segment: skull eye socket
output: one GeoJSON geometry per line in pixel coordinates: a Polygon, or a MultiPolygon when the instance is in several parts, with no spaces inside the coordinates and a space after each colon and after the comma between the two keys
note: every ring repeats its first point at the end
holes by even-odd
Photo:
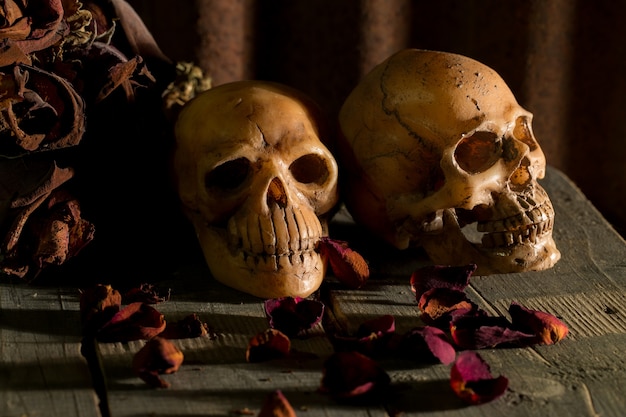
{"type": "Polygon", "coordinates": [[[472,134],[471,136],[465,137],[459,142],[455,151],[455,158],[460,168],[469,173],[476,174],[484,171],[492,166],[501,158],[502,152],[502,142],[495,133],[491,132],[480,131],[472,134]]]}
{"type": "Polygon", "coordinates": [[[528,118],[523,116],[521,116],[516,119],[515,126],[513,130],[513,136],[518,140],[522,142],[528,146],[531,152],[538,148],[538,144],[533,137],[530,126],[528,118]]]}
{"type": "Polygon", "coordinates": [[[233,190],[240,186],[247,179],[251,169],[251,162],[245,158],[239,158],[237,159],[225,162],[206,174],[205,179],[205,187],[208,189],[216,189],[222,191],[228,191],[233,190]]]}
{"type": "Polygon", "coordinates": [[[308,154],[302,156],[297,159],[290,165],[289,169],[294,178],[300,183],[309,184],[314,183],[320,185],[326,182],[330,174],[326,161],[319,154],[308,154]]]}

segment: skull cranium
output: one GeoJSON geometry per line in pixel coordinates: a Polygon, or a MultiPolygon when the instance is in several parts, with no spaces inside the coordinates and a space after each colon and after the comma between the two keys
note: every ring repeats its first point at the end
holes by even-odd
{"type": "Polygon", "coordinates": [[[531,129],[532,114],[521,107],[504,81],[494,70],[468,57],[444,52],[409,49],[394,54],[367,74],[350,94],[342,107],[339,118],[342,133],[338,156],[345,182],[346,205],[356,221],[398,248],[403,249],[411,245],[421,245],[434,263],[454,265],[473,263],[478,265],[477,274],[548,269],[561,258],[552,237],[554,212],[549,197],[536,180],[544,177],[546,166],[545,157],[531,129]],[[470,232],[472,223],[478,229],[470,232]]]}
{"type": "Polygon", "coordinates": [[[177,188],[185,213],[192,223],[212,275],[223,284],[259,297],[307,296],[317,289],[325,276],[326,262],[315,249],[321,237],[327,235],[327,217],[338,201],[337,178],[337,165],[333,156],[320,140],[320,120],[311,101],[298,91],[279,84],[257,81],[239,81],[218,86],[201,93],[186,104],[179,114],[175,127],[176,147],[173,158],[173,167],[177,188]]]}

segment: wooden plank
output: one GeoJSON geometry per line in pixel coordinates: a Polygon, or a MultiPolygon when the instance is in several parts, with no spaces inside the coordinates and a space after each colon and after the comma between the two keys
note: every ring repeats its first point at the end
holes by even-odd
{"type": "Polygon", "coordinates": [[[0,416],[7,417],[47,416],[54,417],[97,417],[101,415],[98,406],[98,398],[94,391],[87,363],[80,353],[81,330],[78,303],[79,296],[77,290],[61,290],[54,288],[43,288],[21,284],[0,284],[0,416]]]}
{"type": "Polygon", "coordinates": [[[235,415],[246,412],[257,415],[266,396],[275,390],[281,390],[297,412],[306,411],[306,416],[345,416],[349,412],[356,416],[368,416],[368,410],[356,410],[333,402],[318,391],[322,376],[322,362],[333,351],[320,325],[300,338],[292,338],[292,353],[289,358],[258,363],[246,363],[245,352],[250,338],[269,327],[263,309],[263,300],[229,289],[213,280],[203,263],[188,266],[171,282],[161,282],[158,286],[172,288],[171,300],[154,306],[164,315],[166,320],[174,322],[194,312],[215,331],[218,336],[172,340],[185,354],[184,363],[176,373],[162,376],[171,386],[166,389],[155,389],[147,385],[133,374],[131,368],[132,356],[144,345],[143,341],[124,343],[98,343],[98,349],[106,380],[109,411],[112,417],[147,415],[197,416],[202,415],[235,415]]]}
{"type": "MultiPolygon", "coordinates": [[[[626,244],[573,184],[558,171],[550,169],[543,184],[551,197],[557,214],[554,235],[563,259],[548,271],[473,277],[468,292],[473,300],[494,315],[507,315],[507,308],[512,300],[531,308],[546,311],[559,316],[569,327],[570,333],[566,339],[556,345],[519,349],[492,349],[478,351],[491,366],[492,373],[508,376],[511,387],[501,399],[480,406],[465,407],[452,393],[448,385],[450,367],[443,365],[413,368],[408,364],[400,369],[397,363],[382,363],[390,369],[392,381],[399,389],[398,398],[389,398],[388,408],[402,411],[408,416],[429,412],[432,416],[554,415],[619,417],[626,414],[626,360],[622,352],[626,342],[626,267],[626,244]]],[[[417,306],[409,287],[409,278],[412,271],[424,263],[423,256],[417,250],[411,263],[396,262],[393,254],[385,253],[384,265],[379,265],[377,256],[369,260],[377,274],[364,289],[357,291],[333,290],[331,294],[332,310],[352,331],[363,321],[381,314],[393,314],[397,319],[398,331],[403,332],[422,323],[417,316],[417,306]]]]}

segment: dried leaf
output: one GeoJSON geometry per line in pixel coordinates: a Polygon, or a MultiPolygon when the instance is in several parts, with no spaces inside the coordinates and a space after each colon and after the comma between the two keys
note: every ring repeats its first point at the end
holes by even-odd
{"type": "Polygon", "coordinates": [[[166,328],[160,335],[160,337],[171,339],[176,339],[191,338],[209,336],[215,339],[216,335],[214,333],[210,333],[207,323],[201,321],[197,314],[193,313],[174,323],[168,322],[166,328]]]}
{"type": "Polygon", "coordinates": [[[80,308],[81,317],[84,329],[84,333],[93,335],[120,310],[122,299],[121,294],[110,285],[101,284],[97,284],[92,287],[81,291],[79,304],[80,308]]]}
{"type": "Polygon", "coordinates": [[[184,360],[184,353],[174,344],[168,340],[157,336],[147,341],[145,345],[134,355],[132,363],[132,369],[135,374],[150,386],[157,388],[167,388],[171,385],[159,376],[165,374],[171,374],[178,371],[184,360]]]}
{"type": "Polygon", "coordinates": [[[460,352],[457,358],[451,369],[450,380],[451,387],[457,396],[467,403],[474,405],[489,402],[501,396],[508,389],[508,378],[501,376],[494,378],[491,373],[489,365],[483,360],[481,356],[472,351],[460,352]]]}
{"type": "Polygon", "coordinates": [[[124,303],[142,302],[148,304],[156,304],[170,300],[171,289],[167,289],[163,295],[162,291],[159,288],[152,284],[147,283],[143,283],[138,286],[127,291],[124,295],[124,303]]]}

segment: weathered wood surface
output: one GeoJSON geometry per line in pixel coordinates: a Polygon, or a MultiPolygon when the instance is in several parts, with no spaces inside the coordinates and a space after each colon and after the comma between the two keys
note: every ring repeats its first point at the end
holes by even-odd
{"type": "Polygon", "coordinates": [[[92,388],[92,381],[86,360],[81,355],[81,333],[77,289],[65,289],[37,288],[33,286],[1,284],[0,289],[0,417],[95,417],[100,416],[97,396],[92,388]]]}
{"type": "MultiPolygon", "coordinates": [[[[168,321],[176,321],[194,312],[215,331],[215,337],[174,340],[186,356],[178,372],[162,377],[172,385],[166,389],[153,389],[131,373],[132,356],[144,343],[101,343],[96,346],[105,386],[103,417],[257,415],[266,395],[280,388],[300,416],[385,416],[400,412],[405,416],[584,416],[621,417],[626,415],[626,314],[626,243],[606,222],[576,187],[559,172],[551,169],[543,182],[556,208],[555,238],[563,259],[549,271],[472,278],[469,295],[486,310],[504,316],[511,300],[559,316],[569,327],[571,334],[557,345],[510,349],[488,349],[479,351],[495,375],[505,375],[510,381],[509,390],[500,399],[478,406],[465,406],[449,389],[450,365],[420,365],[395,359],[383,359],[380,363],[392,379],[392,392],[381,404],[359,405],[340,404],[318,392],[322,375],[322,363],[333,350],[321,326],[301,338],[292,340],[294,353],[291,358],[260,363],[246,363],[245,350],[251,337],[268,327],[261,300],[226,288],[214,281],[201,261],[180,269],[170,281],[156,284],[172,289],[171,300],[156,306],[168,321]]],[[[30,303],[35,320],[22,329],[8,326],[5,321],[20,312],[3,294],[34,290],[2,285],[2,364],[0,388],[8,387],[5,376],[14,365],[16,354],[8,351],[9,342],[25,345],[33,338],[39,338],[38,346],[64,346],[64,360],[74,367],[55,376],[56,385],[42,382],[27,384],[29,369],[40,368],[37,378],[59,365],[53,350],[26,358],[28,364],[19,372],[20,386],[9,390],[36,398],[52,398],[53,394],[70,396],[75,402],[68,414],[93,415],[94,409],[87,409],[85,398],[93,394],[76,346],[77,319],[75,294],[69,290],[41,292],[36,303],[30,303]],[[62,333],[38,322],[57,322],[45,313],[68,318],[62,333]]],[[[421,324],[415,300],[408,284],[411,272],[426,262],[420,251],[393,252],[377,246],[350,223],[336,222],[332,233],[347,240],[369,260],[373,275],[365,289],[345,291],[330,281],[324,285],[324,301],[339,325],[353,331],[363,321],[385,314],[394,314],[398,333],[421,324]]],[[[2,389],[0,415],[13,415],[6,411],[9,398],[2,389]]],[[[38,415],[26,409],[23,415],[38,415]]]]}

